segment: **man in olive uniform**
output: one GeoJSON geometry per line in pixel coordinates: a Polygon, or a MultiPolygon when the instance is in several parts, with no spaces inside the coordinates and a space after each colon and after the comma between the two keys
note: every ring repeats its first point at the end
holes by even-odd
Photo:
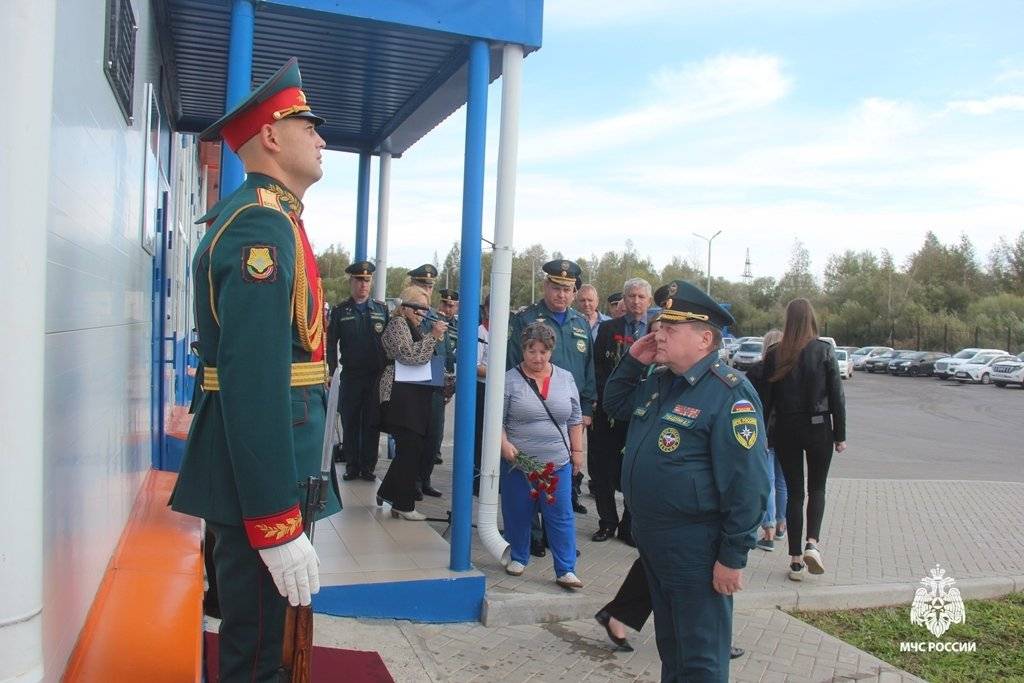
{"type": "Polygon", "coordinates": [[[436,280],[438,273],[436,268],[431,264],[424,264],[408,272],[411,284],[419,287],[425,291],[429,300],[432,296],[436,280]]]}
{"type": "Polygon", "coordinates": [[[603,407],[610,416],[630,420],[622,470],[622,489],[633,516],[633,533],[649,581],[663,681],[727,681],[729,673],[733,594],[742,588],[742,570],[753,547],[770,492],[765,458],[766,428],[758,395],[746,378],[719,361],[722,326],[734,323],[732,316],[701,290],[679,279],[669,284],[659,319],[660,329],[637,340],[612,374],[604,390],[603,407]],[[665,366],[648,375],[648,365],[656,362],[665,366]]]}
{"type": "MultiPolygon", "coordinates": [[[[281,662],[286,605],[308,604],[319,588],[318,558],[304,531],[300,503],[306,497],[302,481],[320,473],[326,409],[322,286],[301,218],[303,193],[322,176],[321,153],[325,145],[315,128],[324,121],[313,114],[306,101],[296,60],[292,59],[237,107],[201,134],[203,140],[222,139],[242,160],[248,177],[241,187],[218,203],[192,263],[203,389],[191,427],[182,468],[170,502],[175,511],[204,518],[215,539],[214,558],[222,620],[220,630],[220,681],[275,681],[281,662]]],[[[341,509],[335,492],[331,492],[324,515],[341,509]]]]}
{"type": "Polygon", "coordinates": [[[449,324],[443,340],[434,347],[434,356],[441,359],[446,377],[445,385],[435,388],[432,396],[431,421],[426,438],[428,446],[423,452],[417,475],[418,500],[424,495],[438,497],[442,495],[431,483],[434,466],[443,462],[440,453],[443,441],[445,422],[445,407],[453,394],[457,332],[458,291],[445,288],[440,290],[440,303],[435,313],[422,321],[421,327],[425,334],[433,327],[435,317],[449,324]]]}
{"type": "Polygon", "coordinates": [[[349,275],[351,296],[332,309],[327,332],[327,362],[332,378],[336,366],[341,363],[339,406],[343,429],[341,458],[347,465],[342,478],[347,481],[358,478],[372,482],[378,457],[379,434],[374,417],[376,406],[376,380],[385,363],[385,356],[380,337],[389,317],[386,303],[369,298],[375,266],[367,260],[351,264],[345,271],[349,275]]]}

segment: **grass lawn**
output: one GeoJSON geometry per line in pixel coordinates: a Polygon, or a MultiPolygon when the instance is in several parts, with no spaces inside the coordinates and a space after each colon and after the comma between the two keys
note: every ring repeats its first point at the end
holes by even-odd
{"type": "Polygon", "coordinates": [[[966,623],[953,625],[940,639],[935,639],[924,627],[911,625],[909,605],[900,607],[832,612],[793,612],[794,616],[904,670],[934,683],[970,681],[1024,681],[1024,593],[1016,593],[997,600],[966,600],[966,623]],[[977,642],[977,652],[900,652],[900,642],[905,641],[930,641],[934,640],[949,642],[977,642]]]}

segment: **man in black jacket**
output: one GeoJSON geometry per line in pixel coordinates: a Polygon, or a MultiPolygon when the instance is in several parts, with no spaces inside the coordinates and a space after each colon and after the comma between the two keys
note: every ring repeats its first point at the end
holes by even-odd
{"type": "Polygon", "coordinates": [[[628,420],[613,420],[600,408],[605,383],[633,342],[648,332],[647,313],[651,303],[651,284],[640,278],[634,278],[624,283],[622,299],[625,313],[622,317],[602,322],[599,327],[594,349],[595,371],[598,393],[598,401],[588,445],[588,470],[592,478],[591,489],[595,499],[599,516],[599,528],[592,536],[593,542],[604,542],[616,534],[623,542],[634,546],[631,531],[631,518],[629,510],[625,505],[620,521],[615,500],[615,491],[619,489],[622,455],[628,427],[628,420]]]}

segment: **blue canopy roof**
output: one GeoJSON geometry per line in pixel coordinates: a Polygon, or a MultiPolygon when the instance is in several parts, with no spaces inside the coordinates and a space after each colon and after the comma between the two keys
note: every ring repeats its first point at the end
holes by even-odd
{"type": "MultiPolygon", "coordinates": [[[[256,3],[252,77],[253,85],[263,81],[292,55],[299,59],[304,89],[314,110],[328,121],[320,130],[330,150],[401,154],[466,102],[466,68],[469,42],[479,37],[492,43],[491,82],[501,74],[500,46],[502,42],[522,43],[527,53],[540,48],[543,0],[274,0],[256,3]]],[[[217,119],[224,111],[232,0],[155,0],[156,17],[160,30],[175,128],[183,132],[198,132],[217,119]]]]}

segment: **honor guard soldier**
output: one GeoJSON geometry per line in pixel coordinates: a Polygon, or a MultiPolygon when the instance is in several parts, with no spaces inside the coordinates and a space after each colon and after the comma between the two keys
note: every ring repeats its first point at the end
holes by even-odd
{"type": "MultiPolygon", "coordinates": [[[[321,154],[326,144],[315,130],[324,121],[312,113],[303,92],[298,64],[293,58],[247,98],[201,134],[201,140],[222,139],[240,158],[248,175],[244,183],[203,218],[210,226],[199,244],[192,265],[203,388],[192,423],[180,474],[170,502],[173,510],[204,518],[215,539],[214,554],[221,618],[220,637],[220,681],[276,681],[282,662],[282,641],[287,603],[307,605],[319,588],[318,558],[304,531],[300,501],[306,499],[302,482],[320,474],[326,407],[322,289],[316,261],[303,227],[301,197],[321,176],[321,154]]],[[[341,509],[335,491],[330,492],[323,516],[341,509]]]]}
{"type": "Polygon", "coordinates": [[[332,309],[327,332],[327,362],[332,378],[336,366],[341,363],[339,407],[343,429],[340,461],[345,461],[346,467],[342,478],[347,481],[358,478],[372,482],[378,457],[379,434],[375,417],[377,408],[376,381],[385,364],[385,354],[379,338],[389,318],[387,304],[370,298],[371,284],[375,266],[368,261],[360,261],[347,266],[351,296],[332,309]]]}
{"type": "MultiPolygon", "coordinates": [[[[430,484],[434,465],[443,462],[440,454],[443,441],[445,418],[445,407],[453,395],[457,334],[457,316],[459,295],[456,290],[444,288],[439,290],[440,302],[437,312],[437,318],[449,324],[443,339],[435,346],[434,355],[443,358],[444,371],[446,380],[444,386],[435,391],[432,401],[431,425],[427,437],[428,448],[424,451],[418,474],[419,491],[424,495],[438,497],[443,494],[430,484]]],[[[425,317],[421,326],[426,335],[435,321],[425,317]]]]}
{"type": "Polygon", "coordinates": [[[759,397],[745,377],[718,360],[722,326],[735,323],[731,315],[701,290],[679,279],[668,285],[657,332],[637,339],[612,374],[603,393],[603,406],[610,417],[630,420],[622,469],[622,490],[633,517],[633,533],[649,581],[663,681],[724,681],[728,680],[732,622],[732,595],[742,587],[742,569],[755,542],[770,491],[765,457],[766,431],[759,397]],[[664,365],[652,373],[647,372],[651,363],[664,365]]]}
{"type": "MultiPolygon", "coordinates": [[[[555,343],[550,362],[568,371],[572,374],[580,395],[580,402],[585,428],[590,426],[597,397],[593,353],[593,343],[589,323],[583,315],[570,307],[582,271],[575,262],[559,259],[545,263],[542,268],[546,275],[543,287],[543,298],[512,318],[509,331],[507,357],[507,368],[513,368],[522,361],[521,335],[526,326],[534,322],[542,321],[554,331],[555,343]]],[[[578,502],[578,488],[583,474],[578,474],[573,481],[573,510],[584,515],[588,510],[578,502]]]]}
{"type": "Polygon", "coordinates": [[[438,273],[437,269],[431,264],[424,264],[408,272],[410,283],[425,290],[429,298],[432,295],[438,273]]]}

